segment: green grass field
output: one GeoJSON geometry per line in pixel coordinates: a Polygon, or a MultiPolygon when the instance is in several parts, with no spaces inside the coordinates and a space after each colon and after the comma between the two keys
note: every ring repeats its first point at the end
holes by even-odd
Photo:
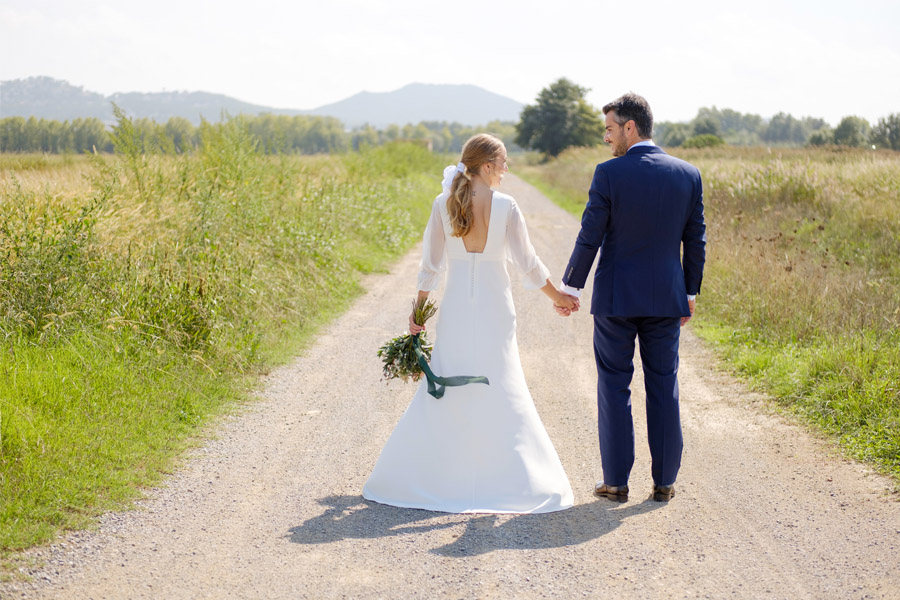
{"type": "MultiPolygon", "coordinates": [[[[708,236],[707,266],[693,327],[729,365],[755,388],[766,391],[781,405],[836,440],[848,454],[900,479],[900,212],[900,152],[839,149],[782,149],[721,147],[701,150],[671,150],[672,154],[697,165],[703,177],[708,236]]],[[[595,164],[612,158],[608,148],[570,150],[551,162],[524,166],[520,173],[574,215],[581,216],[595,164]]]]}
{"type": "Polygon", "coordinates": [[[381,270],[417,240],[439,188],[442,158],[413,145],[394,144],[357,153],[320,157],[264,156],[246,131],[236,124],[208,130],[201,149],[182,157],[145,156],[124,142],[117,157],[0,155],[0,550],[9,558],[12,551],[51,540],[61,530],[88,526],[101,511],[124,506],[174,467],[182,450],[198,441],[212,418],[248,399],[260,373],[297,353],[325,321],[344,310],[360,292],[359,274],[381,270]]]}

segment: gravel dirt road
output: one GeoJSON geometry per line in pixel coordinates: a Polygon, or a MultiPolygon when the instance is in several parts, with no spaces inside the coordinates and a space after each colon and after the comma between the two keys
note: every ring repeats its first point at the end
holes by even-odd
{"type": "MultiPolygon", "coordinates": [[[[413,395],[412,384],[381,382],[377,346],[404,328],[419,258],[415,249],[386,274],[366,278],[367,293],[296,361],[268,375],[258,401],[220,423],[214,439],[192,453],[183,467],[133,511],[105,515],[97,531],[73,533],[57,544],[29,552],[42,566],[31,573],[33,581],[0,584],[0,598],[130,598],[593,598],[608,595],[618,598],[900,598],[900,502],[889,493],[892,482],[838,456],[830,446],[769,411],[764,400],[716,369],[713,357],[686,327],[682,335],[681,392],[686,451],[675,497],[668,505],[647,500],[651,489],[640,368],[636,372],[633,396],[637,430],[637,460],[631,482],[631,498],[625,505],[593,498],[590,490],[601,474],[596,440],[595,371],[591,346],[591,319],[586,309],[569,319],[557,317],[542,293],[523,291],[514,273],[519,341],[526,376],[537,406],[575,490],[575,507],[549,515],[454,515],[382,506],[362,500],[361,488],[385,440],[413,395]]],[[[579,227],[577,221],[520,180],[510,175],[502,186],[523,208],[535,248],[558,279],[579,227]]]]}

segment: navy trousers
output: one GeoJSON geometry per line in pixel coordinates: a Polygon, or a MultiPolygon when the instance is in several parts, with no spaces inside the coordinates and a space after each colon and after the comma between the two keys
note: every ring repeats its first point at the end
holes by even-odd
{"type": "Polygon", "coordinates": [[[648,438],[652,461],[651,472],[654,483],[658,485],[671,485],[675,482],[681,461],[683,442],[679,408],[677,375],[680,318],[646,317],[605,317],[594,315],[594,347],[598,373],[598,430],[604,483],[614,486],[626,485],[634,462],[634,427],[632,417],[630,386],[634,370],[633,361],[635,339],[638,338],[645,383],[648,438]]]}

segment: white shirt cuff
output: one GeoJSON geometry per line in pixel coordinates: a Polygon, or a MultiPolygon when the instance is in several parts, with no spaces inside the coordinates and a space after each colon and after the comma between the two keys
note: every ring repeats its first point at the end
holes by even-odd
{"type": "Polygon", "coordinates": [[[579,299],[582,290],[574,288],[564,284],[561,284],[561,291],[565,293],[569,294],[579,299]]]}
{"type": "Polygon", "coordinates": [[[695,301],[696,295],[687,295],[688,302],[689,301],[695,301]]]}

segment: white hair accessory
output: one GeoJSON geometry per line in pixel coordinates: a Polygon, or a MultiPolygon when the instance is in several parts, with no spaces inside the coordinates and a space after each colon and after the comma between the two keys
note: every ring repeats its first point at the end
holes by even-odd
{"type": "Polygon", "coordinates": [[[465,173],[466,167],[461,161],[456,166],[450,165],[443,170],[443,174],[442,189],[445,194],[449,194],[452,184],[457,175],[465,173]]]}

